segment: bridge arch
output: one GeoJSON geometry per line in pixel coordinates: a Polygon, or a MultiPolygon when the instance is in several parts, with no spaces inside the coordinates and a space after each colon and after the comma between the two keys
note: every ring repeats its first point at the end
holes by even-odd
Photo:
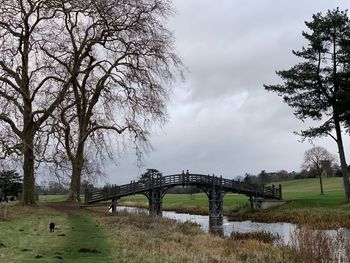
{"type": "Polygon", "coordinates": [[[282,199],[282,189],[280,184],[278,188],[272,186],[259,185],[246,182],[242,182],[235,180],[222,178],[222,176],[218,177],[213,175],[193,174],[184,171],[180,174],[162,176],[145,180],[133,181],[129,184],[117,186],[118,185],[105,187],[101,190],[93,191],[86,190],[85,195],[85,203],[90,204],[107,200],[112,200],[112,211],[115,211],[115,206],[116,200],[122,197],[130,195],[141,194],[145,195],[149,201],[149,208],[150,214],[161,216],[163,207],[162,202],[164,196],[167,190],[176,186],[196,186],[202,190],[208,197],[209,214],[210,224],[215,225],[222,223],[223,215],[223,198],[225,194],[230,192],[247,195],[251,201],[255,198],[282,199]]]}

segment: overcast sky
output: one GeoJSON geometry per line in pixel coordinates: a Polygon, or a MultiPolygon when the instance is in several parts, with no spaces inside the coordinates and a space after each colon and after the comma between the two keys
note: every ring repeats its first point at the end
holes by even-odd
{"type": "MultiPolygon", "coordinates": [[[[300,49],[304,42],[301,33],[306,29],[304,21],[310,21],[313,14],[338,7],[342,10],[346,9],[348,1],[320,0],[173,0],[177,15],[171,19],[169,27],[175,34],[177,52],[189,70],[185,82],[179,81],[172,86],[173,91],[169,105],[169,121],[164,128],[153,136],[151,142],[155,149],[144,158],[144,167],[140,170],[136,165],[136,158],[133,152],[120,156],[120,166],[108,169],[108,182],[117,184],[126,183],[134,179],[147,168],[154,168],[162,171],[164,175],[178,173],[187,169],[193,173],[215,174],[230,178],[248,173],[258,174],[261,170],[274,171],[284,169],[290,171],[299,171],[303,158],[304,151],[312,147],[308,142],[300,143],[300,138],[292,133],[308,126],[295,118],[291,110],[276,94],[264,91],[263,84],[274,84],[280,81],[274,71],[289,68],[297,62],[291,51],[300,49]]],[[[331,138],[313,141],[316,145],[325,146],[331,153],[337,154],[336,145],[331,138]]],[[[348,159],[350,155],[349,135],[347,135],[345,147],[348,159]]]]}

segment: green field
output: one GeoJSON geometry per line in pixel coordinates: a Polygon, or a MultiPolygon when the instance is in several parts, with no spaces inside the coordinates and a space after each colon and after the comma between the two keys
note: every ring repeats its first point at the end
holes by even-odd
{"type": "Polygon", "coordinates": [[[39,197],[39,201],[44,203],[47,202],[60,202],[67,201],[65,200],[69,197],[66,195],[40,195],[39,197]]]}
{"type": "Polygon", "coordinates": [[[330,207],[328,208],[343,207],[345,200],[345,195],[344,191],[342,178],[336,177],[338,178],[323,178],[324,195],[320,195],[319,179],[303,179],[281,182],[282,187],[283,191],[283,199],[291,201],[289,206],[298,208],[309,207],[330,207]]]}
{"type": "MultiPolygon", "coordinates": [[[[320,195],[319,179],[315,178],[310,179],[304,179],[281,182],[283,199],[289,201],[288,206],[293,208],[318,207],[328,207],[330,208],[343,207],[345,198],[342,182],[342,178],[324,178],[323,181],[325,195],[320,195]]],[[[166,209],[179,209],[184,208],[201,210],[206,211],[208,206],[208,199],[204,193],[197,194],[166,194],[163,200],[163,207],[166,209]]],[[[236,211],[241,208],[248,205],[248,199],[245,195],[231,194],[226,194],[224,198],[224,209],[227,213],[236,211]]],[[[126,204],[148,207],[148,201],[146,197],[142,195],[137,195],[126,197],[121,199],[120,204],[126,204]]],[[[274,183],[277,185],[280,183],[274,183]]]]}
{"type": "MultiPolygon", "coordinates": [[[[168,194],[164,196],[163,201],[163,208],[167,210],[173,210],[186,212],[192,212],[200,214],[206,214],[208,210],[208,200],[207,196],[203,193],[198,193],[196,194],[168,194]]],[[[237,211],[248,205],[248,199],[246,196],[234,194],[227,194],[224,198],[224,210],[228,213],[237,211]]],[[[124,205],[136,206],[141,207],[148,207],[148,200],[145,196],[141,195],[137,195],[133,196],[130,196],[123,198],[119,201],[119,204],[124,205]]]]}

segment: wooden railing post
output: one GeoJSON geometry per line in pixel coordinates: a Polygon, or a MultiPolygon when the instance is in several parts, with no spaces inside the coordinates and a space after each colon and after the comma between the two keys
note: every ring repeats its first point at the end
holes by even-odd
{"type": "Polygon", "coordinates": [[[112,202],[110,208],[112,213],[115,213],[116,211],[116,207],[118,198],[112,198],[112,202]]]}
{"type": "Polygon", "coordinates": [[[282,200],[282,186],[283,185],[279,184],[279,199],[282,200]]]}
{"type": "Polygon", "coordinates": [[[106,197],[108,192],[108,190],[107,185],[104,189],[102,196],[102,197],[106,197]]]}
{"type": "Polygon", "coordinates": [[[85,191],[84,195],[85,193],[84,198],[85,203],[89,202],[88,201],[88,191],[90,191],[86,188],[85,187],[85,191]]]}

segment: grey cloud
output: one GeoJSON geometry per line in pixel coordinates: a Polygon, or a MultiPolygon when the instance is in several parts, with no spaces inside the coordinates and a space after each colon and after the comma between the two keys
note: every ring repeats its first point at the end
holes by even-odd
{"type": "MultiPolygon", "coordinates": [[[[194,172],[222,174],[227,177],[242,175],[246,172],[257,173],[261,170],[275,171],[280,169],[299,170],[305,150],[312,146],[308,143],[298,143],[299,138],[292,131],[308,127],[309,123],[303,123],[294,117],[290,108],[275,94],[264,91],[263,84],[272,84],[280,81],[274,71],[290,67],[297,62],[291,51],[300,49],[304,43],[301,34],[305,28],[304,21],[309,20],[314,13],[338,7],[345,9],[348,5],[346,1],[312,0],[285,0],[281,1],[271,0],[216,0],[173,0],[178,13],[168,24],[175,33],[178,52],[190,70],[185,83],[175,83],[169,109],[170,120],[163,130],[158,132],[151,138],[155,149],[145,157],[145,167],[156,168],[167,174],[180,172],[184,168],[194,172]]],[[[108,169],[110,180],[116,183],[124,183],[136,178],[142,171],[136,167],[133,152],[120,159],[120,167],[108,169]]],[[[336,144],[327,138],[314,142],[328,148],[331,152],[336,153],[336,144]]],[[[350,147],[349,136],[346,136],[346,150],[350,147]]]]}

